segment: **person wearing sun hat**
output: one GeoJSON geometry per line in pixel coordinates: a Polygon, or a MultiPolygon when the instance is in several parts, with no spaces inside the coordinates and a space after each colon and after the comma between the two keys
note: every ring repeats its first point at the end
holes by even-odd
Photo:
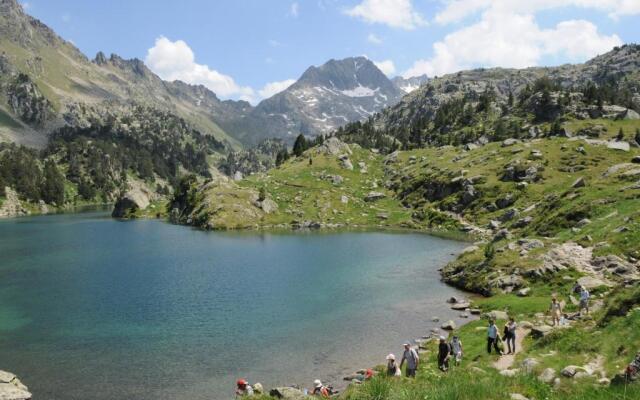
{"type": "Polygon", "coordinates": [[[401,370],[397,363],[396,364],[396,359],[394,354],[390,354],[386,356],[387,364],[387,376],[400,376],[401,374],[401,370]]]}
{"type": "Polygon", "coordinates": [[[314,381],[314,388],[312,393],[314,396],[318,396],[326,398],[329,398],[329,391],[327,387],[322,384],[321,380],[317,379],[315,380],[314,381]]]}

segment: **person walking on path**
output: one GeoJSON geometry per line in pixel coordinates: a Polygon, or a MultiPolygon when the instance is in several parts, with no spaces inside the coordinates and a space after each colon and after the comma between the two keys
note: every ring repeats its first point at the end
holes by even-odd
{"type": "Polygon", "coordinates": [[[507,344],[508,353],[506,354],[511,354],[515,353],[516,349],[516,335],[517,325],[513,317],[510,317],[508,322],[505,326],[505,340],[507,344]]]}
{"type": "Polygon", "coordinates": [[[406,377],[415,377],[416,373],[419,363],[419,358],[418,354],[415,349],[413,349],[409,343],[404,343],[404,351],[400,366],[401,369],[404,364],[406,360],[407,364],[405,373],[406,377]]]}
{"type": "Polygon", "coordinates": [[[552,319],[552,326],[554,326],[559,325],[561,316],[562,314],[562,306],[555,296],[554,296],[551,303],[549,311],[550,311],[552,319]]]}
{"type": "Polygon", "coordinates": [[[583,314],[583,310],[586,310],[586,315],[590,314],[589,313],[589,304],[590,294],[588,290],[583,286],[581,287],[580,296],[580,301],[579,305],[580,309],[580,316],[584,315],[583,314]]]}
{"type": "Polygon", "coordinates": [[[490,355],[492,346],[497,354],[501,355],[498,345],[498,329],[496,325],[494,320],[490,320],[488,329],[487,334],[487,350],[490,355]]]}
{"type": "Polygon", "coordinates": [[[396,364],[395,356],[394,354],[390,354],[386,357],[387,363],[387,376],[400,376],[401,374],[401,370],[397,363],[396,364]]]}
{"type": "Polygon", "coordinates": [[[451,356],[451,346],[446,342],[446,338],[444,336],[440,336],[439,340],[438,363],[438,367],[441,371],[446,372],[449,368],[449,360],[451,356]]]}
{"type": "Polygon", "coordinates": [[[454,358],[454,362],[456,366],[460,365],[462,359],[463,353],[463,346],[462,342],[457,335],[454,335],[452,340],[450,344],[451,350],[451,354],[454,358]]]}

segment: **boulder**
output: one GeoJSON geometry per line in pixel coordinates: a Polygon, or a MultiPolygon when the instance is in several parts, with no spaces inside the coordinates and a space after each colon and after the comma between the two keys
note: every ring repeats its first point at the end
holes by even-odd
{"type": "Polygon", "coordinates": [[[519,140],[512,138],[507,138],[509,139],[505,139],[502,143],[502,147],[507,147],[512,146],[520,142],[519,141],[519,140]]]}
{"type": "Polygon", "coordinates": [[[441,329],[446,330],[455,330],[457,326],[456,325],[454,321],[450,320],[445,323],[441,325],[441,329]]]}
{"type": "Polygon", "coordinates": [[[278,204],[274,201],[270,199],[264,199],[263,201],[259,202],[260,207],[266,214],[270,214],[277,211],[278,209],[278,204]]]}
{"type": "Polygon", "coordinates": [[[533,220],[534,219],[530,216],[526,216],[526,217],[520,219],[515,222],[514,222],[512,226],[515,228],[523,228],[529,225],[533,220]]]}
{"type": "Polygon", "coordinates": [[[134,189],[128,191],[121,197],[117,200],[112,213],[112,218],[125,218],[130,217],[137,211],[146,209],[150,203],[148,196],[140,190],[134,189]]]}
{"type": "Polygon", "coordinates": [[[632,158],[631,162],[636,164],[640,164],[640,156],[636,156],[632,158]]]}
{"type": "Polygon", "coordinates": [[[507,194],[507,195],[495,201],[495,205],[500,209],[503,209],[508,207],[514,204],[516,200],[512,194],[507,194]]]}
{"type": "Polygon", "coordinates": [[[470,304],[465,302],[461,303],[452,304],[451,309],[458,311],[463,311],[469,308],[470,308],[470,304]]]}
{"type": "Polygon", "coordinates": [[[546,325],[538,325],[531,328],[531,333],[530,333],[532,337],[538,339],[546,336],[553,331],[553,327],[546,325]]]}
{"type": "Polygon", "coordinates": [[[551,368],[546,368],[538,377],[538,379],[542,382],[549,384],[553,383],[556,377],[556,373],[555,369],[551,368]]]}
{"type": "Polygon", "coordinates": [[[503,311],[495,310],[485,314],[485,318],[492,320],[507,320],[508,318],[508,314],[503,311]]]}
{"type": "Polygon", "coordinates": [[[322,145],[318,146],[317,150],[317,154],[337,155],[343,153],[350,154],[351,156],[352,152],[348,144],[345,143],[335,137],[330,137],[324,141],[322,145]]]}
{"type": "Polygon", "coordinates": [[[469,311],[471,315],[480,315],[482,311],[479,309],[471,309],[467,310],[469,311]]]}
{"type": "Polygon", "coordinates": [[[289,400],[301,400],[305,399],[304,393],[300,390],[295,388],[289,387],[276,387],[269,392],[270,396],[280,399],[289,400]]]}
{"type": "Polygon", "coordinates": [[[346,195],[342,195],[341,198],[341,203],[344,204],[348,204],[349,200],[349,199],[346,195]]]}
{"type": "Polygon", "coordinates": [[[518,244],[520,245],[522,249],[529,251],[539,248],[543,248],[544,244],[541,240],[537,239],[530,239],[524,238],[518,240],[518,244]]]}
{"type": "Polygon", "coordinates": [[[540,364],[538,360],[534,358],[526,358],[522,363],[522,370],[527,373],[533,373],[534,369],[540,364]]]}
{"type": "Polygon", "coordinates": [[[352,163],[348,157],[349,156],[343,155],[339,157],[339,159],[341,163],[342,168],[349,170],[353,170],[354,168],[352,163]]]}
{"type": "Polygon", "coordinates": [[[579,278],[577,281],[578,284],[590,290],[603,286],[611,286],[611,284],[600,279],[592,276],[586,276],[579,278]]]}
{"type": "Polygon", "coordinates": [[[527,287],[528,288],[523,288],[517,291],[517,296],[520,297],[525,297],[529,295],[531,291],[531,289],[527,287]]]}
{"type": "Polygon", "coordinates": [[[28,400],[32,398],[32,394],[29,392],[27,387],[13,374],[9,372],[0,370],[0,400],[28,400]]]}
{"type": "Polygon", "coordinates": [[[381,199],[385,198],[386,196],[384,193],[372,191],[373,192],[369,192],[364,199],[365,202],[374,202],[381,199]]]}
{"type": "Polygon", "coordinates": [[[639,120],[640,118],[640,114],[639,114],[635,111],[632,109],[628,109],[622,113],[618,116],[619,119],[628,120],[639,120]]]}
{"type": "Polygon", "coordinates": [[[561,375],[567,378],[573,378],[576,374],[578,371],[583,370],[580,366],[569,365],[561,370],[561,375]]]}
{"type": "Polygon", "coordinates": [[[474,252],[479,250],[479,247],[474,245],[470,246],[469,246],[462,250],[461,254],[465,254],[474,252]]]}
{"type": "Polygon", "coordinates": [[[510,399],[513,400],[529,400],[528,398],[521,394],[517,393],[511,393],[510,395],[510,399]]]}
{"type": "Polygon", "coordinates": [[[521,371],[518,369],[508,369],[500,371],[500,375],[507,377],[514,377],[521,371]]]}
{"type": "Polygon", "coordinates": [[[242,180],[244,177],[241,171],[236,171],[233,176],[233,180],[238,181],[242,180]]]}
{"type": "Polygon", "coordinates": [[[630,151],[630,145],[628,142],[622,141],[611,141],[607,143],[607,148],[615,150],[618,150],[628,152],[630,151]]]}
{"type": "Polygon", "coordinates": [[[586,186],[586,182],[584,178],[582,176],[575,181],[574,182],[571,187],[574,188],[579,188],[584,187],[586,186]]]}
{"type": "Polygon", "coordinates": [[[517,209],[513,208],[506,211],[506,212],[499,217],[499,220],[503,222],[509,221],[513,219],[519,215],[519,211],[517,209]]]}

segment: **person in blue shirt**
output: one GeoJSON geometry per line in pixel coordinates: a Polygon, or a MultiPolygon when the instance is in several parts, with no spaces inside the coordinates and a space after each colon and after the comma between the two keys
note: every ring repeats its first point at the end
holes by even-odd
{"type": "Polygon", "coordinates": [[[488,329],[487,334],[487,350],[490,355],[492,347],[494,348],[496,353],[500,355],[501,353],[498,347],[498,330],[494,320],[490,320],[488,329]]]}

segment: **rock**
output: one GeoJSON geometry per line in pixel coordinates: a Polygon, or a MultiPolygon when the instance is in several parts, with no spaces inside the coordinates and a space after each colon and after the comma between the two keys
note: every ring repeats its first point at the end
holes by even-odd
{"type": "Polygon", "coordinates": [[[591,223],[591,220],[587,218],[583,218],[575,225],[580,228],[587,226],[591,223]]]}
{"type": "Polygon", "coordinates": [[[529,400],[529,399],[521,394],[515,393],[511,393],[510,395],[510,399],[513,400],[529,400]]]}
{"type": "Polygon", "coordinates": [[[534,369],[540,364],[538,360],[534,358],[526,358],[522,363],[522,370],[527,373],[533,373],[534,369]]]}
{"type": "Polygon", "coordinates": [[[454,304],[459,302],[460,300],[458,298],[454,297],[450,297],[447,301],[447,303],[454,304]]]}
{"type": "Polygon", "coordinates": [[[500,221],[492,220],[488,223],[487,227],[490,229],[495,231],[499,229],[501,224],[500,221]]]}
{"type": "Polygon", "coordinates": [[[501,229],[494,235],[493,240],[494,241],[499,241],[505,239],[507,239],[511,237],[510,232],[506,229],[501,229]]]}
{"type": "Polygon", "coordinates": [[[289,387],[278,387],[273,389],[269,392],[270,396],[280,399],[289,400],[301,400],[305,399],[304,393],[300,390],[295,388],[289,387]]]}
{"type": "Polygon", "coordinates": [[[233,176],[233,180],[238,181],[242,180],[244,177],[241,171],[236,171],[233,176]]]}
{"type": "Polygon", "coordinates": [[[341,163],[342,168],[349,170],[353,170],[354,168],[352,163],[348,157],[349,156],[343,155],[339,157],[339,159],[341,163]]]}
{"type": "Polygon", "coordinates": [[[28,210],[23,207],[21,202],[19,199],[18,193],[9,187],[5,187],[4,190],[5,195],[5,199],[0,208],[0,218],[22,216],[29,214],[28,210]]]}
{"type": "Polygon", "coordinates": [[[398,151],[394,151],[394,152],[388,155],[384,158],[384,164],[388,164],[395,163],[397,162],[399,153],[398,151]]]}
{"type": "Polygon", "coordinates": [[[500,375],[507,377],[514,377],[521,371],[518,369],[508,369],[500,371],[500,375]]]}
{"type": "Polygon", "coordinates": [[[599,385],[608,386],[611,384],[611,380],[607,378],[602,378],[598,380],[599,385]]]}
{"type": "Polygon", "coordinates": [[[32,394],[29,392],[27,387],[12,373],[0,370],[0,400],[28,400],[32,398],[32,394]]]}
{"type": "Polygon", "coordinates": [[[549,384],[553,383],[556,377],[556,371],[552,368],[546,368],[538,377],[538,379],[542,382],[549,384]]]}
{"type": "Polygon", "coordinates": [[[364,199],[365,202],[374,202],[381,199],[385,198],[387,196],[383,193],[377,192],[372,191],[371,193],[370,191],[364,199]]]}
{"type": "Polygon", "coordinates": [[[112,218],[127,218],[132,216],[137,211],[146,209],[150,203],[149,197],[139,189],[133,189],[128,191],[120,198],[117,201],[112,212],[112,218]]]}
{"type": "Polygon", "coordinates": [[[479,247],[474,245],[473,246],[469,246],[462,250],[461,254],[471,253],[479,250],[479,247]]]}
{"type": "Polygon", "coordinates": [[[515,222],[512,226],[515,228],[523,228],[529,225],[533,220],[534,219],[530,216],[526,216],[526,217],[520,219],[515,222]]]}
{"type": "Polygon", "coordinates": [[[585,179],[582,177],[580,177],[573,183],[571,187],[574,188],[578,188],[585,187],[586,185],[585,179]]]}
{"type": "Polygon", "coordinates": [[[480,315],[482,311],[479,309],[469,309],[468,311],[473,315],[480,315]]]}
{"type": "Polygon", "coordinates": [[[456,325],[454,321],[450,320],[449,321],[441,325],[441,329],[446,330],[454,330],[456,329],[456,325]]]}
{"type": "Polygon", "coordinates": [[[384,212],[381,212],[376,215],[378,219],[385,220],[387,220],[389,218],[389,214],[384,212]]]}
{"type": "Polygon", "coordinates": [[[505,139],[502,143],[502,147],[507,147],[512,146],[520,142],[519,141],[519,140],[512,138],[507,138],[509,139],[505,139]]]}
{"type": "Polygon", "coordinates": [[[505,213],[499,217],[500,221],[504,222],[509,221],[513,219],[519,215],[519,211],[517,209],[513,208],[508,210],[505,213]]]}
{"type": "Polygon", "coordinates": [[[317,150],[317,154],[337,155],[343,153],[351,155],[352,151],[349,146],[349,145],[343,142],[335,137],[330,137],[324,141],[322,145],[318,146],[317,150]]]}
{"type": "Polygon", "coordinates": [[[630,151],[630,145],[628,142],[622,141],[611,141],[607,143],[607,148],[615,150],[618,150],[628,152],[630,151]]]}
{"type": "Polygon", "coordinates": [[[588,289],[588,290],[592,290],[599,287],[606,286],[611,286],[611,284],[600,279],[592,276],[586,276],[579,278],[577,281],[578,284],[588,289]]]}
{"type": "Polygon", "coordinates": [[[500,209],[503,209],[508,207],[514,204],[516,199],[511,194],[507,194],[507,195],[495,201],[495,205],[500,209]]]}
{"type": "Polygon", "coordinates": [[[531,333],[530,333],[532,337],[538,339],[546,336],[553,331],[553,327],[546,325],[538,325],[531,328],[531,333]]]}
{"type": "Polygon", "coordinates": [[[333,185],[340,185],[343,183],[344,179],[341,175],[334,175],[330,177],[330,179],[333,185]]]}
{"type": "Polygon", "coordinates": [[[495,320],[507,320],[508,318],[508,314],[503,311],[495,310],[485,314],[486,319],[497,321],[495,320]]]}
{"type": "Polygon", "coordinates": [[[529,239],[525,238],[523,239],[519,239],[518,242],[522,249],[529,251],[539,248],[543,248],[544,244],[541,240],[537,239],[529,239]]]}
{"type": "Polygon", "coordinates": [[[636,164],[640,164],[640,156],[636,156],[632,158],[631,162],[636,164]]]}
{"type": "Polygon", "coordinates": [[[625,112],[621,113],[618,117],[618,119],[629,120],[639,120],[640,118],[640,114],[639,114],[635,111],[632,109],[627,109],[625,112]]]}
{"type": "Polygon", "coordinates": [[[451,306],[451,309],[458,311],[463,311],[471,307],[469,303],[456,303],[451,306]]]}
{"type": "Polygon", "coordinates": [[[263,201],[259,202],[260,206],[260,207],[266,214],[270,214],[277,211],[278,209],[278,204],[274,201],[270,199],[264,199],[263,201]]]}
{"type": "Polygon", "coordinates": [[[341,198],[341,203],[346,204],[348,204],[349,200],[349,199],[346,195],[342,195],[341,198]]]}
{"type": "Polygon", "coordinates": [[[521,328],[530,330],[531,329],[533,328],[533,324],[531,322],[527,321],[521,321],[519,324],[521,328]]]}
{"type": "Polygon", "coordinates": [[[517,296],[521,297],[525,297],[529,295],[531,291],[531,289],[527,287],[528,288],[523,288],[517,291],[517,296]]]}
{"type": "Polygon", "coordinates": [[[561,375],[567,378],[573,378],[576,374],[581,368],[581,367],[570,365],[561,370],[561,375]]]}

